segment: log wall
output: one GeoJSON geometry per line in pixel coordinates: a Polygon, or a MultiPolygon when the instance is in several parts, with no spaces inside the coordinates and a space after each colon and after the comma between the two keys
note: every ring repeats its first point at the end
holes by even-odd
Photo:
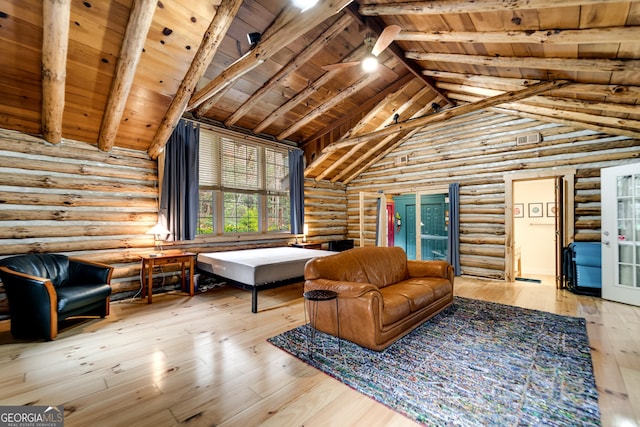
{"type": "MultiPolygon", "coordinates": [[[[88,144],[66,140],[57,145],[51,145],[38,138],[12,131],[0,130],[0,257],[26,253],[54,252],[81,257],[115,266],[112,283],[115,300],[119,295],[132,295],[140,289],[139,276],[139,255],[153,251],[153,236],[145,234],[157,221],[158,199],[157,163],[144,152],[116,149],[107,154],[88,144]]],[[[0,307],[0,315],[7,313],[6,299],[0,307]]]]}
{"type": "Polygon", "coordinates": [[[344,186],[340,184],[333,184],[326,181],[322,181],[318,182],[312,179],[305,179],[305,223],[308,224],[309,232],[308,240],[314,242],[326,242],[332,240],[340,240],[345,238],[347,234],[347,201],[346,190],[344,186]]]}
{"type": "MultiPolygon", "coordinates": [[[[622,136],[615,136],[517,117],[488,112],[477,112],[443,123],[429,126],[427,130],[416,135],[390,153],[348,185],[348,238],[359,239],[359,193],[383,191],[392,194],[449,185],[454,182],[460,183],[460,211],[461,261],[464,274],[503,279],[505,270],[505,175],[518,172],[542,172],[564,167],[575,167],[575,202],[573,208],[575,215],[575,241],[600,241],[600,168],[637,161],[640,156],[640,140],[622,136]],[[516,136],[535,132],[542,133],[542,142],[528,145],[516,145],[516,136]],[[399,165],[395,162],[406,154],[409,162],[399,165]]],[[[375,208],[365,209],[365,245],[375,245],[375,208]]]]}
{"type": "MultiPolygon", "coordinates": [[[[138,295],[140,288],[140,256],[154,251],[153,236],[145,233],[157,222],[158,200],[158,164],[142,151],[116,149],[104,153],[90,144],[66,140],[57,145],[51,145],[38,138],[17,132],[0,129],[0,258],[17,254],[54,252],[106,263],[115,266],[112,283],[114,301],[138,295]]],[[[307,203],[305,222],[309,224],[311,240],[324,241],[344,237],[346,233],[346,193],[340,186],[308,180],[305,192],[307,203]]],[[[164,246],[196,252],[207,252],[287,245],[294,240],[289,233],[280,235],[214,236],[164,246]]],[[[153,292],[177,288],[180,281],[179,266],[166,265],[161,274],[154,274],[154,286],[162,287],[153,292]]],[[[0,319],[8,315],[8,306],[4,292],[0,285],[0,319]]]]}

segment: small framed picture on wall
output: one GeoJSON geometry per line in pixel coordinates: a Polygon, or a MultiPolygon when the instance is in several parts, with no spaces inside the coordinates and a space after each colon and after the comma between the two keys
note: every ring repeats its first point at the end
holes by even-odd
{"type": "Polygon", "coordinates": [[[557,214],[557,210],[555,202],[549,202],[546,204],[547,208],[547,217],[555,217],[557,214]]]}
{"type": "Polygon", "coordinates": [[[528,206],[528,214],[530,218],[541,217],[543,217],[543,203],[529,203],[528,206]]]}
{"type": "Polygon", "coordinates": [[[514,203],[513,208],[513,214],[514,218],[523,218],[524,216],[524,204],[520,203],[514,203]]]}

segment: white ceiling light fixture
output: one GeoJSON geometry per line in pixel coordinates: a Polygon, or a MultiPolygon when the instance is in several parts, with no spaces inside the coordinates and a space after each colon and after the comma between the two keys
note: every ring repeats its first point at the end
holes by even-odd
{"type": "Polygon", "coordinates": [[[370,73],[376,71],[378,67],[379,63],[377,58],[371,54],[368,54],[361,62],[361,66],[363,71],[370,73]]]}
{"type": "Polygon", "coordinates": [[[292,4],[303,12],[311,8],[317,4],[319,0],[292,0],[292,4]]]}
{"type": "Polygon", "coordinates": [[[392,70],[383,65],[379,67],[378,55],[392,43],[401,30],[401,27],[397,25],[390,25],[385,28],[377,39],[375,34],[371,32],[366,33],[364,39],[364,44],[368,53],[365,58],[360,61],[341,62],[322,66],[325,71],[348,68],[360,64],[363,71],[370,73],[375,71],[379,68],[385,79],[394,80],[399,76],[392,70]]]}
{"type": "Polygon", "coordinates": [[[364,71],[370,73],[376,71],[378,67],[378,61],[377,57],[372,53],[373,49],[376,42],[376,38],[375,34],[371,33],[366,33],[364,40],[364,44],[369,52],[365,58],[361,62],[361,66],[364,71]]]}

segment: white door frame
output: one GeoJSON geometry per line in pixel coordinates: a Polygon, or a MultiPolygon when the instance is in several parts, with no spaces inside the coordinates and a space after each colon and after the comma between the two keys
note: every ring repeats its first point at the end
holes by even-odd
{"type": "Polygon", "coordinates": [[[564,232],[565,240],[562,245],[564,246],[573,241],[575,230],[574,199],[575,176],[576,172],[576,168],[559,168],[546,170],[508,173],[504,175],[505,189],[505,281],[514,281],[514,253],[513,194],[513,183],[517,181],[521,181],[547,179],[551,179],[561,176],[567,184],[566,193],[564,198],[566,215],[565,218],[565,228],[564,232]]]}
{"type": "MultiPolygon", "coordinates": [[[[601,168],[601,198],[602,210],[601,243],[602,265],[602,297],[605,299],[633,305],[640,306],[640,290],[637,277],[633,287],[626,285],[620,285],[620,279],[619,275],[620,251],[618,220],[620,214],[618,204],[617,177],[627,175],[637,175],[640,168],[640,163],[629,163],[623,165],[605,168],[601,168]]],[[[638,262],[634,257],[632,266],[638,262]]],[[[635,238],[630,244],[636,245],[635,238]]]]}
{"type": "MultiPolygon", "coordinates": [[[[449,189],[448,185],[434,185],[427,187],[402,187],[386,189],[384,192],[375,192],[359,191],[359,239],[361,248],[365,243],[364,233],[365,223],[364,206],[365,198],[369,197],[378,199],[382,199],[383,205],[385,208],[381,217],[381,223],[384,224],[384,231],[386,229],[388,220],[386,208],[386,196],[392,194],[414,194],[416,198],[416,230],[420,230],[420,225],[421,221],[420,214],[420,203],[422,195],[441,194],[448,194],[449,189]]],[[[421,259],[421,246],[420,233],[416,233],[416,259],[421,259]]],[[[386,230],[384,237],[379,242],[381,246],[388,246],[386,230]]]]}

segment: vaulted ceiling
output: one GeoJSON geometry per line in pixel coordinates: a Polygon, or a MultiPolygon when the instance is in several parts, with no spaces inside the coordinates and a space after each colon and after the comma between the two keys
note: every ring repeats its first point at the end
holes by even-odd
{"type": "Polygon", "coordinates": [[[302,147],[307,152],[307,177],[348,182],[363,167],[428,125],[483,108],[640,139],[640,1],[578,0],[475,0],[388,1],[384,0],[323,0],[303,13],[287,0],[11,0],[0,3],[0,127],[43,136],[48,142],[59,143],[65,138],[89,142],[108,152],[114,147],[147,151],[153,158],[159,154],[176,122],[183,117],[302,147]],[[358,66],[325,66],[360,61],[368,51],[367,36],[374,42],[385,28],[396,25],[399,31],[377,57],[382,66],[368,74],[358,66]],[[261,33],[260,41],[250,47],[247,33],[261,33]]]}

